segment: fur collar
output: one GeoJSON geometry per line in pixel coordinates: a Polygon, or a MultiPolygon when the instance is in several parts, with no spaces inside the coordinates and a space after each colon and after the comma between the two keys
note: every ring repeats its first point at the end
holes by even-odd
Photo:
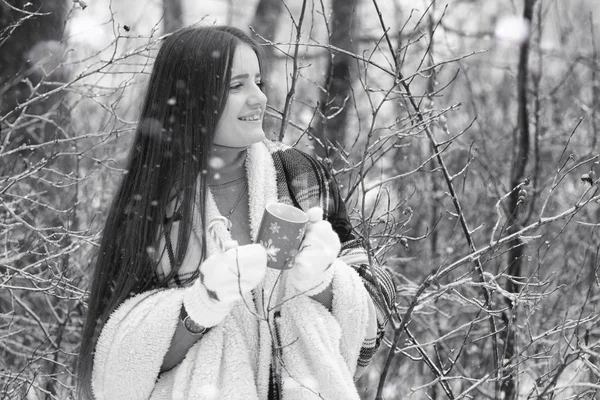
{"type": "MultiPolygon", "coordinates": [[[[250,230],[252,241],[256,241],[256,239],[266,204],[278,201],[276,182],[276,175],[274,163],[270,153],[264,142],[254,144],[249,148],[245,166],[248,181],[250,230]]],[[[213,195],[209,192],[207,198],[206,210],[207,226],[213,221],[218,221],[224,218],[218,210],[213,195]]],[[[230,233],[227,228],[225,222],[214,224],[214,232],[218,241],[225,242],[232,240],[230,233]]],[[[207,255],[210,255],[219,250],[218,244],[215,241],[215,237],[207,236],[207,255]]]]}

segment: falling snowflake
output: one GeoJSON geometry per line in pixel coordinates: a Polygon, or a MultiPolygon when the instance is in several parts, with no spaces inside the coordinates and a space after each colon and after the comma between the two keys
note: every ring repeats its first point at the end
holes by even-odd
{"type": "Polygon", "coordinates": [[[275,247],[272,241],[272,239],[270,239],[266,242],[261,241],[261,243],[265,248],[267,252],[268,259],[271,261],[277,262],[277,255],[280,250],[280,248],[275,247]]]}
{"type": "Polygon", "coordinates": [[[519,45],[525,42],[529,38],[531,29],[530,24],[528,20],[519,16],[506,16],[499,18],[495,28],[495,35],[497,39],[506,43],[515,45],[519,45]]]}
{"type": "Polygon", "coordinates": [[[220,169],[224,167],[225,166],[225,162],[222,158],[217,156],[214,156],[209,158],[209,166],[213,169],[220,169]]]}
{"type": "Polygon", "coordinates": [[[270,224],[270,230],[273,234],[278,233],[279,233],[280,227],[276,222],[270,224]]]}

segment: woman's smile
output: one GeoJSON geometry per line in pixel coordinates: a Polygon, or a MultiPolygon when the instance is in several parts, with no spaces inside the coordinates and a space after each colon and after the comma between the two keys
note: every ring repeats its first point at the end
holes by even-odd
{"type": "Polygon", "coordinates": [[[256,113],[258,114],[254,114],[247,116],[237,118],[241,120],[243,121],[252,122],[254,122],[258,121],[262,122],[261,113],[256,113]]]}

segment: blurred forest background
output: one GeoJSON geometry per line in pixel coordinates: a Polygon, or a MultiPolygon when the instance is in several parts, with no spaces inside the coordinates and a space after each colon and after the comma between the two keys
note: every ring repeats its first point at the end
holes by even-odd
{"type": "Polygon", "coordinates": [[[74,399],[74,369],[85,310],[87,284],[107,209],[120,176],[139,111],[140,101],[160,38],[179,27],[195,24],[230,24],[240,27],[264,44],[269,58],[268,82],[269,108],[265,128],[269,136],[319,156],[333,168],[345,196],[357,230],[396,279],[399,297],[384,344],[358,385],[363,399],[600,399],[600,213],[598,136],[600,132],[600,5],[597,0],[162,0],[0,0],[0,399],[74,399]]]}

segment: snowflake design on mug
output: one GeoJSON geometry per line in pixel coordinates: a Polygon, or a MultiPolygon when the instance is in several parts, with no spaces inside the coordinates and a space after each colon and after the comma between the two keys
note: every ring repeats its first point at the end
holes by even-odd
{"type": "Polygon", "coordinates": [[[267,253],[268,259],[274,262],[277,262],[277,255],[280,250],[280,248],[275,247],[272,241],[273,240],[269,238],[267,242],[261,241],[261,243],[265,248],[267,253]]]}
{"type": "Polygon", "coordinates": [[[272,222],[274,223],[271,223],[269,228],[272,233],[272,234],[279,233],[280,227],[276,222],[272,222]]]}

